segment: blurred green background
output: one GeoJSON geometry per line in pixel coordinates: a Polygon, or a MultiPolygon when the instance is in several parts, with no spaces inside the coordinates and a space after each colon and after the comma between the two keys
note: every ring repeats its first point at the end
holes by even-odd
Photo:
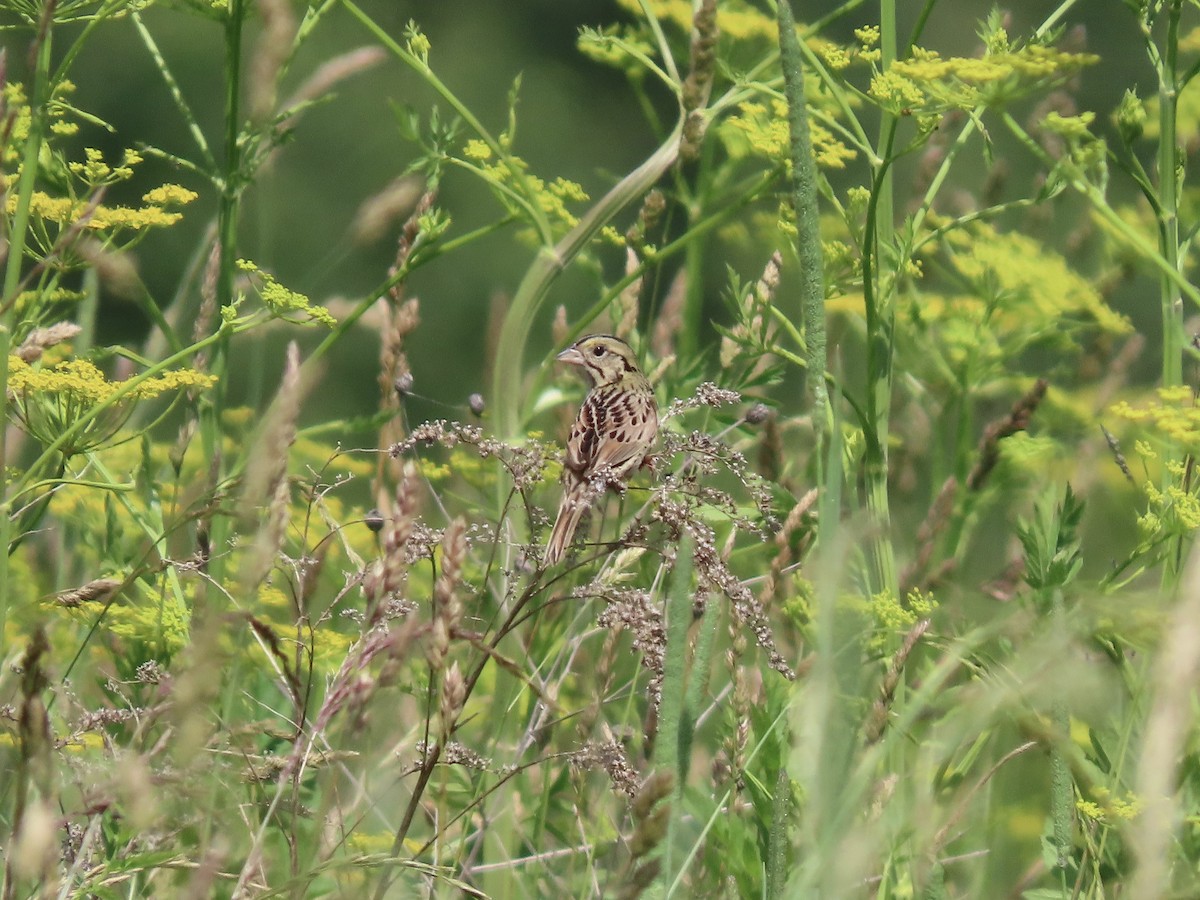
{"type": "MultiPolygon", "coordinates": [[[[614,2],[405,2],[362,0],[362,8],[399,40],[408,19],[415,20],[432,41],[432,68],[495,133],[505,128],[508,92],[521,76],[516,152],[528,160],[535,175],[575,179],[595,198],[656,147],[656,136],[621,74],[584,58],[574,47],[578,28],[621,21],[630,15],[614,2]]],[[[400,223],[374,241],[356,242],[351,233],[361,203],[383,190],[414,159],[415,149],[401,138],[394,108],[407,103],[426,119],[437,99],[405,67],[386,56],[380,64],[337,85],[335,100],[307,111],[271,169],[249,192],[241,236],[241,252],[317,303],[359,297],[386,277],[400,223]]],[[[509,228],[417,271],[407,289],[421,300],[422,325],[409,348],[418,394],[408,410],[414,418],[452,415],[472,391],[487,391],[489,374],[483,371],[487,314],[492,297],[512,293],[533,253],[509,228]]],[[[99,146],[111,161],[126,147],[148,141],[178,156],[195,157],[195,144],[130,21],[104,24],[100,37],[87,41],[72,70],[78,106],[111,124],[113,132],[86,127],[74,140],[78,147],[99,146]]],[[[1063,20],[1073,42],[1083,41],[1104,60],[1084,73],[1078,94],[1081,108],[1095,110],[1102,134],[1124,88],[1136,83],[1143,94],[1152,89],[1142,54],[1128,52],[1139,36],[1129,12],[1115,1],[1078,3],[1063,20]]],[[[216,24],[166,2],[147,8],[143,17],[215,149],[223,99],[221,35],[216,24]]],[[[177,227],[153,234],[135,251],[141,276],[160,305],[169,305],[216,212],[215,191],[192,175],[149,157],[134,182],[109,200],[134,199],[150,185],[174,180],[202,194],[177,227]]],[[[318,402],[335,403],[338,416],[368,414],[377,407],[375,336],[360,325],[361,337],[339,343],[329,358],[318,402]]],[[[282,92],[285,96],[331,57],[373,42],[370,35],[345,10],[334,8],[293,63],[282,92]]],[[[985,0],[948,0],[936,6],[920,43],[946,54],[971,55],[977,51],[976,25],[992,6],[985,0]]],[[[453,217],[452,236],[496,218],[497,205],[482,185],[461,172],[449,171],[437,202],[453,217]]],[[[725,265],[734,265],[746,279],[756,277],[769,251],[724,246],[710,237],[710,282],[704,286],[712,316],[720,318],[725,265]]],[[[102,342],[134,342],[148,327],[140,313],[116,297],[107,297],[100,332],[102,342]]],[[[545,314],[564,303],[575,318],[599,295],[595,277],[569,271],[554,284],[545,314]]],[[[280,344],[245,360],[246,400],[271,393],[282,356],[280,344]]],[[[1053,5],[1025,0],[1007,6],[1013,37],[1029,34],[1053,5]]],[[[25,79],[28,30],[4,31],[9,79],[25,79]]],[[[878,8],[866,2],[834,21],[827,34],[848,41],[854,28],[877,20],[878,8]]],[[[1014,193],[1026,190],[1036,171],[1021,169],[1028,157],[1016,152],[1006,174],[1014,193]]],[[[1131,296],[1115,301],[1153,341],[1158,304],[1143,321],[1131,296]]],[[[968,164],[957,170],[965,188],[977,191],[988,173],[977,146],[977,178],[968,164]]],[[[794,3],[800,22],[826,15],[840,3],[794,3]]],[[[840,174],[839,190],[864,181],[862,160],[840,174]]],[[[614,248],[605,262],[607,282],[619,276],[624,257],[614,248]]],[[[901,31],[909,29],[922,4],[900,3],[901,31]]],[[[901,197],[917,160],[904,160],[896,170],[901,197]]],[[[548,329],[539,332],[535,354],[551,350],[548,329]]],[[[1041,223],[1048,240],[1065,230],[1063,223],[1041,223]]],[[[255,52],[257,20],[245,45],[247,58],[255,52]]],[[[60,52],[69,44],[69,27],[55,39],[60,52]]],[[[623,231],[636,211],[630,209],[616,224],[623,231]]]]}

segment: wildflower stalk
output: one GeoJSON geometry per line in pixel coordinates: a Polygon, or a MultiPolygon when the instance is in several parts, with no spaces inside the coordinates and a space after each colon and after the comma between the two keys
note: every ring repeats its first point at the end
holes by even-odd
{"type": "Polygon", "coordinates": [[[791,785],[786,766],[780,766],[773,794],[771,827],[768,840],[767,862],[765,876],[765,896],[770,900],[785,896],[784,888],[787,878],[787,848],[789,844],[788,822],[790,813],[791,797],[791,785]]]}
{"type": "Polygon", "coordinates": [[[36,53],[30,98],[30,124],[24,147],[20,173],[16,188],[16,206],[8,239],[7,257],[2,298],[7,302],[16,296],[21,280],[21,269],[25,254],[25,240],[30,218],[30,212],[47,118],[46,107],[50,89],[51,25],[56,2],[46,2],[36,39],[36,53]]]}
{"type": "MultiPolygon", "coordinates": [[[[1050,787],[1050,817],[1052,825],[1052,845],[1054,849],[1058,879],[1065,889],[1072,850],[1073,832],[1073,817],[1075,806],[1075,789],[1064,747],[1071,741],[1070,714],[1062,686],[1055,686],[1050,713],[1053,740],[1050,749],[1051,782],[1050,787]]],[[[1064,642],[1068,639],[1064,591],[1060,587],[1052,590],[1049,601],[1049,615],[1053,628],[1062,634],[1064,642]]]]}
{"type": "Polygon", "coordinates": [[[789,0],[779,0],[777,5],[779,22],[780,56],[788,102],[793,201],[797,226],[797,251],[800,264],[801,300],[804,312],[808,391],[811,397],[813,427],[819,442],[826,426],[828,399],[823,376],[826,370],[826,347],[823,264],[817,196],[817,177],[806,108],[802,58],[789,0]]]}
{"type": "MultiPolygon", "coordinates": [[[[8,404],[7,396],[8,374],[8,361],[11,344],[11,331],[4,325],[0,323],[0,548],[8,548],[10,536],[10,506],[8,489],[7,440],[8,404]]],[[[8,598],[8,552],[0,552],[0,661],[7,655],[6,633],[8,598]]]]}
{"type": "MultiPolygon", "coordinates": [[[[36,50],[30,102],[30,125],[25,141],[20,174],[15,188],[16,207],[7,238],[7,255],[2,298],[6,304],[17,294],[21,281],[21,269],[25,254],[25,240],[30,218],[30,211],[46,123],[46,104],[50,88],[52,20],[57,3],[51,0],[45,4],[36,39],[36,50]]],[[[0,660],[7,654],[6,633],[8,598],[8,551],[11,528],[11,500],[7,475],[8,363],[12,334],[6,322],[0,325],[0,660]]]]}
{"type": "Polygon", "coordinates": [[[673,805],[662,855],[662,871],[665,882],[669,883],[674,873],[672,854],[679,822],[683,812],[681,802],[690,762],[691,737],[694,726],[694,711],[686,705],[686,660],[689,626],[691,622],[694,539],[686,532],[678,550],[668,598],[667,640],[665,649],[661,705],[659,711],[659,731],[655,747],[654,770],[671,775],[674,782],[673,805]]]}
{"type": "MultiPolygon", "coordinates": [[[[1177,74],[1178,29],[1182,4],[1181,0],[1172,0],[1168,8],[1168,26],[1164,54],[1157,61],[1159,112],[1159,139],[1158,154],[1159,200],[1158,215],[1160,251],[1165,261],[1174,270],[1179,270],[1179,166],[1176,125],[1179,90],[1177,74]]],[[[1162,383],[1164,387],[1180,385],[1182,379],[1182,361],[1181,350],[1183,343],[1182,299],[1176,286],[1164,275],[1159,277],[1163,322],[1162,383]]]]}
{"type": "MultiPolygon", "coordinates": [[[[1171,0],[1168,6],[1168,23],[1163,54],[1154,53],[1158,80],[1159,124],[1157,163],[1159,182],[1157,212],[1159,253],[1165,264],[1172,271],[1181,272],[1179,214],[1180,161],[1177,140],[1177,107],[1180,87],[1177,68],[1179,22],[1182,10],[1182,0],[1171,0]]],[[[1159,275],[1162,323],[1162,387],[1172,387],[1182,384],[1182,355],[1184,344],[1182,296],[1178,287],[1164,272],[1159,275]]],[[[1167,554],[1163,572],[1164,586],[1170,587],[1177,580],[1183,555],[1181,538],[1176,538],[1174,552],[1167,554]]],[[[1169,487],[1172,476],[1164,465],[1163,488],[1169,487]]]]}
{"type": "MultiPolygon", "coordinates": [[[[894,238],[894,211],[893,184],[890,169],[898,122],[895,116],[885,112],[882,117],[876,156],[879,161],[868,206],[863,251],[863,285],[867,330],[867,367],[865,451],[866,500],[871,524],[870,546],[872,591],[899,592],[894,550],[890,535],[890,507],[888,489],[888,446],[890,407],[892,388],[892,337],[894,330],[894,301],[885,285],[880,248],[892,246],[894,238]]],[[[897,59],[895,0],[880,0],[880,48],[882,53],[881,66],[884,70],[897,59]]]]}
{"type": "MultiPolygon", "coordinates": [[[[897,582],[894,552],[890,539],[890,517],[888,487],[888,443],[892,372],[892,350],[893,316],[892,305],[883,295],[882,281],[878,272],[883,215],[880,209],[881,201],[891,211],[890,189],[885,190],[896,126],[894,118],[884,122],[886,134],[881,167],[875,179],[868,205],[863,258],[863,281],[867,331],[867,371],[865,449],[866,500],[872,527],[870,546],[872,565],[872,590],[896,593],[897,582]]],[[[891,234],[889,211],[887,233],[891,234]]]]}
{"type": "Polygon", "coordinates": [[[219,274],[217,288],[218,307],[224,307],[232,303],[235,267],[238,201],[240,193],[239,177],[240,157],[239,143],[241,47],[244,0],[230,0],[225,26],[225,133],[224,176],[222,180],[218,214],[218,240],[220,247],[219,274]]]}

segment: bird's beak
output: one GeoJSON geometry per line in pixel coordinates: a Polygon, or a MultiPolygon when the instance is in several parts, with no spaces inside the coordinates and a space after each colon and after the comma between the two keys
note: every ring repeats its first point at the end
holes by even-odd
{"type": "Polygon", "coordinates": [[[570,347],[557,355],[556,360],[561,362],[579,366],[583,365],[585,361],[581,352],[574,347],[570,347]]]}

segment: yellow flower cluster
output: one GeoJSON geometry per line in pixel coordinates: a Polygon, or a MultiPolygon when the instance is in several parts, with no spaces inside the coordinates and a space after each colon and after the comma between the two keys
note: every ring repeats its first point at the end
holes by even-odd
{"type": "Polygon", "coordinates": [[[1106,824],[1116,820],[1130,821],[1141,813],[1143,806],[1141,799],[1128,792],[1125,799],[1114,797],[1107,788],[1099,787],[1092,790],[1097,800],[1093,801],[1080,799],[1076,803],[1076,808],[1083,817],[1102,824],[1106,824]]]}
{"type": "MultiPolygon", "coordinates": [[[[92,362],[80,359],[69,360],[48,368],[35,368],[17,356],[9,356],[9,392],[31,395],[66,397],[90,405],[103,403],[124,387],[124,383],[109,381],[92,362]]],[[[145,379],[125,395],[130,400],[150,399],[172,391],[191,388],[208,389],[216,383],[217,377],[189,369],[180,369],[145,379]]]]}
{"type": "MultiPolygon", "coordinates": [[[[775,43],[778,34],[775,19],[741,0],[727,0],[718,5],[717,16],[717,26],[721,34],[735,40],[762,39],[775,43]]],[[[657,20],[673,24],[686,33],[692,28],[694,9],[692,0],[648,0],[646,6],[657,20]]],[[[642,16],[642,6],[639,0],[617,0],[631,15],[642,16]]]]}
{"type": "Polygon", "coordinates": [[[578,50],[586,57],[596,62],[626,71],[631,74],[642,70],[642,64],[638,56],[652,58],[656,52],[653,43],[643,36],[635,26],[613,25],[601,29],[582,28],[577,41],[578,50]]]}
{"type": "Polygon", "coordinates": [[[1179,486],[1187,475],[1184,467],[1176,463],[1169,463],[1166,468],[1178,483],[1168,485],[1161,490],[1150,481],[1144,482],[1143,487],[1147,497],[1148,507],[1146,512],[1138,517],[1137,524],[1144,535],[1149,536],[1160,534],[1190,534],[1200,528],[1200,500],[1193,491],[1179,486]]]}
{"type": "Polygon", "coordinates": [[[568,230],[578,224],[578,218],[569,210],[567,203],[586,202],[590,198],[582,186],[575,182],[559,177],[548,183],[542,179],[528,172],[528,163],[514,155],[495,162],[489,162],[492,156],[491,149],[481,141],[473,140],[468,142],[463,152],[466,157],[479,163],[479,170],[497,189],[495,193],[500,202],[512,209],[512,201],[506,192],[518,189],[523,184],[528,193],[527,199],[536,205],[544,213],[552,228],[557,232],[568,230]]]}
{"type": "MultiPolygon", "coordinates": [[[[147,229],[175,225],[182,217],[177,209],[197,199],[197,193],[170,183],[151,189],[142,196],[143,205],[132,207],[97,203],[100,189],[131,180],[143,158],[136,150],[126,149],[117,163],[108,163],[99,149],[86,147],[83,161],[67,161],[49,144],[44,150],[46,157],[44,165],[61,176],[65,186],[59,196],[40,189],[29,194],[29,212],[39,227],[32,230],[33,238],[42,252],[49,251],[61,233],[68,228],[80,227],[110,243],[121,233],[133,233],[121,245],[126,246],[136,241],[147,229]]],[[[28,108],[20,85],[7,85],[3,96],[15,113],[8,143],[1,148],[0,160],[10,163],[14,173],[4,176],[4,213],[14,215],[22,199],[16,189],[20,178],[18,155],[21,142],[28,133],[28,108]]],[[[61,120],[66,113],[74,111],[65,98],[75,89],[69,81],[56,86],[48,108],[54,134],[64,134],[73,130],[73,125],[61,120]]]]}
{"type": "Polygon", "coordinates": [[[428,66],[428,59],[431,46],[431,42],[414,20],[410,19],[405,28],[404,35],[408,52],[428,66]]]}
{"type": "MultiPolygon", "coordinates": [[[[154,227],[169,227],[183,218],[181,213],[168,210],[170,206],[190,203],[198,197],[196,193],[176,185],[165,185],[143,195],[146,206],[134,208],[90,203],[66,197],[53,197],[41,191],[35,191],[31,197],[30,209],[32,214],[44,222],[67,226],[86,220],[84,226],[90,230],[112,233],[124,230],[139,231],[154,227]],[[159,202],[151,202],[150,197],[157,197],[159,202]]],[[[6,200],[6,212],[10,215],[15,213],[18,197],[10,191],[6,200]]]]}
{"type": "Polygon", "coordinates": [[[85,162],[72,162],[67,165],[70,172],[92,187],[116,183],[133,177],[133,168],[144,160],[139,153],[131,149],[125,149],[122,163],[115,167],[108,165],[104,160],[102,152],[95,148],[85,148],[85,162]]]}
{"type": "MultiPolygon", "coordinates": [[[[31,112],[23,85],[18,82],[6,82],[2,90],[3,104],[7,110],[10,124],[0,143],[0,161],[16,168],[20,157],[20,149],[28,136],[31,123],[31,112]]],[[[65,118],[72,109],[66,99],[76,88],[73,82],[65,79],[55,85],[47,106],[47,114],[50,120],[50,129],[53,134],[68,136],[78,132],[78,124],[65,118]]]]}
{"type": "Polygon", "coordinates": [[[868,652],[876,655],[890,652],[896,648],[897,636],[906,632],[921,619],[929,617],[938,605],[932,594],[913,589],[903,602],[888,590],[871,596],[865,602],[860,598],[853,605],[864,612],[872,626],[865,643],[868,652]]]}
{"type": "Polygon", "coordinates": [[[1176,453],[1196,454],[1200,449],[1200,408],[1190,387],[1180,386],[1156,390],[1157,400],[1135,407],[1125,400],[1119,401],[1109,408],[1109,416],[1134,424],[1147,436],[1134,442],[1134,451],[1141,459],[1147,475],[1141,486],[1147,498],[1147,509],[1136,521],[1146,540],[1173,535],[1189,535],[1200,529],[1200,489],[1190,464],[1169,457],[1160,462],[1159,448],[1169,447],[1176,453]],[[1161,484],[1155,482],[1155,469],[1166,474],[1161,484]]]}
{"type": "Polygon", "coordinates": [[[1002,318],[1007,315],[1027,320],[1030,316],[1049,325],[1068,317],[1088,320],[1105,332],[1116,335],[1130,334],[1133,329],[1128,319],[1110,308],[1090,282],[1073,270],[1061,256],[1027,235],[1015,232],[1002,233],[988,225],[982,224],[967,230],[951,232],[947,241],[954,250],[953,264],[964,277],[976,283],[987,283],[994,287],[994,294],[1013,300],[1011,305],[999,311],[1002,318]]]}
{"type": "Polygon", "coordinates": [[[54,444],[68,430],[77,429],[74,438],[60,448],[65,458],[106,444],[116,434],[138,401],[186,389],[207,389],[216,383],[216,377],[188,369],[177,370],[146,378],[129,387],[129,383],[109,381],[92,362],[79,359],[68,360],[52,365],[34,366],[17,356],[10,356],[8,384],[12,413],[25,431],[45,445],[54,444]]]}
{"type": "MultiPolygon", "coordinates": [[[[732,157],[744,156],[750,154],[790,164],[790,138],[787,119],[788,107],[785,99],[773,98],[769,109],[765,104],[751,101],[739,104],[739,113],[724,120],[718,131],[732,157]]],[[[809,123],[814,157],[818,165],[827,169],[844,169],[847,162],[855,158],[855,152],[835,137],[831,131],[818,122],[811,119],[809,123]]]]}
{"type": "Polygon", "coordinates": [[[915,47],[910,58],[896,61],[873,78],[868,93],[885,109],[895,114],[935,114],[954,109],[973,109],[1009,101],[1043,89],[1100,60],[1093,54],[1067,52],[1036,44],[1013,48],[1005,41],[993,45],[983,57],[942,57],[936,51],[915,47]]]}
{"type": "Polygon", "coordinates": [[[945,295],[926,290],[901,295],[900,312],[912,326],[899,331],[902,351],[911,355],[911,364],[931,377],[956,385],[964,379],[978,387],[1002,373],[1010,373],[1012,363],[1032,345],[1051,345],[1065,352],[1077,348],[1080,331],[1099,331],[1112,335],[1128,334],[1133,328],[1127,319],[1111,309],[1093,285],[1074,271],[1060,255],[1020,233],[1005,233],[979,223],[946,235],[946,262],[971,288],[961,293],[945,295]]]}
{"type": "MultiPolygon", "coordinates": [[[[1156,391],[1158,399],[1144,406],[1135,407],[1125,400],[1118,401],[1108,410],[1111,416],[1139,425],[1153,437],[1163,441],[1181,450],[1192,452],[1200,451],[1200,410],[1195,401],[1191,388],[1183,386],[1168,388],[1161,388],[1156,391]]],[[[1142,443],[1140,447],[1152,453],[1151,445],[1142,443]]]]}
{"type": "MultiPolygon", "coordinates": [[[[108,632],[125,640],[153,646],[163,657],[168,658],[187,645],[190,633],[191,615],[190,608],[177,593],[169,590],[159,590],[142,581],[137,581],[134,590],[127,591],[109,608],[103,624],[108,632]]],[[[87,609],[82,616],[86,622],[94,619],[95,612],[87,609]]]]}
{"type": "Polygon", "coordinates": [[[888,591],[884,591],[872,596],[870,600],[870,612],[878,627],[891,631],[901,631],[909,629],[919,620],[932,614],[938,605],[932,594],[913,588],[902,603],[895,595],[888,591]]]}
{"type": "Polygon", "coordinates": [[[283,285],[272,275],[262,270],[253,261],[238,259],[235,265],[242,271],[253,275],[260,298],[273,315],[291,322],[302,321],[310,321],[332,328],[337,324],[331,313],[324,307],[312,303],[307,296],[291,290],[283,285]],[[303,320],[298,320],[293,316],[297,313],[303,314],[303,320]]]}

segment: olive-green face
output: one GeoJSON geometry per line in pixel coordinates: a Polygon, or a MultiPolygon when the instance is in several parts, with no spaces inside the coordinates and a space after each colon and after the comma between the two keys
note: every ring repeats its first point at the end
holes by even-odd
{"type": "Polygon", "coordinates": [[[622,340],[610,335],[592,335],[583,338],[558,356],[558,360],[582,367],[595,387],[619,382],[629,374],[639,371],[631,348],[622,340]]]}

